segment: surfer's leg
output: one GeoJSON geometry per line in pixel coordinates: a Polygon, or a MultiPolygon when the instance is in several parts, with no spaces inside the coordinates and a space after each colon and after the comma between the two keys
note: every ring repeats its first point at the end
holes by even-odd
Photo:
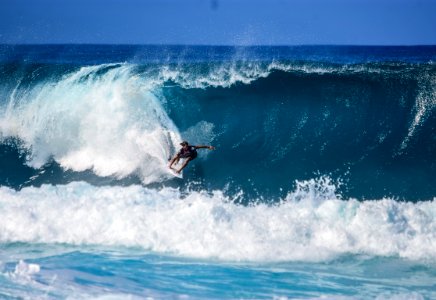
{"type": "Polygon", "coordinates": [[[178,163],[180,159],[179,155],[175,155],[177,156],[174,156],[172,160],[170,161],[169,168],[172,168],[172,166],[175,162],[176,164],[178,163]]]}
{"type": "Polygon", "coordinates": [[[177,172],[177,173],[181,173],[181,172],[188,164],[192,159],[191,157],[188,157],[185,161],[182,166],[177,172]]]}

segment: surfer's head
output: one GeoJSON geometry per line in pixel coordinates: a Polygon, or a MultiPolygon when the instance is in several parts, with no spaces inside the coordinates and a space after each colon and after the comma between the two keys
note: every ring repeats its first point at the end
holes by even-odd
{"type": "Polygon", "coordinates": [[[183,147],[185,147],[189,145],[187,141],[183,141],[183,142],[179,144],[183,147]]]}

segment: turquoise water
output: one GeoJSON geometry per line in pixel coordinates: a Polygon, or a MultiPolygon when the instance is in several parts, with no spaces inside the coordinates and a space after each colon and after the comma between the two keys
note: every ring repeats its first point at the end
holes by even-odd
{"type": "Polygon", "coordinates": [[[436,299],[436,180],[435,47],[325,47],[321,46],[281,47],[232,47],[55,45],[25,46],[0,45],[0,298],[9,299],[436,299]],[[184,170],[182,178],[176,178],[167,165],[183,139],[195,144],[213,144],[217,151],[199,150],[199,156],[184,170]]]}
{"type": "Polygon", "coordinates": [[[93,298],[106,297],[135,299],[148,297],[159,299],[273,299],[303,298],[320,299],[433,299],[436,295],[434,284],[436,276],[434,264],[416,263],[396,258],[373,258],[362,256],[346,256],[329,262],[319,263],[286,262],[282,263],[225,262],[213,260],[202,260],[144,253],[143,249],[103,248],[81,247],[77,248],[57,245],[40,245],[13,244],[5,246],[7,252],[13,252],[17,257],[36,257],[28,260],[27,264],[39,264],[41,268],[39,272],[28,277],[15,271],[15,265],[11,263],[4,266],[5,272],[2,279],[2,296],[12,295],[27,298],[43,297],[52,298],[93,298]],[[50,256],[39,257],[43,252],[52,252],[50,256]]]}

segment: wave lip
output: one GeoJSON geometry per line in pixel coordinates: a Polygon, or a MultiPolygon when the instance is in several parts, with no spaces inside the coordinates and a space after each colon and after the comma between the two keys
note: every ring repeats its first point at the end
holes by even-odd
{"type": "Polygon", "coordinates": [[[169,188],[154,190],[138,186],[122,187],[94,187],[85,183],[77,182],[62,186],[45,185],[40,188],[29,187],[17,192],[4,187],[0,189],[0,212],[3,217],[0,222],[0,242],[63,243],[82,245],[105,245],[141,247],[149,251],[174,254],[179,256],[237,261],[327,261],[342,255],[353,254],[377,256],[396,256],[414,260],[436,260],[436,202],[432,201],[414,203],[400,202],[389,199],[372,201],[342,200],[332,194],[334,186],[326,179],[301,182],[298,188],[276,205],[259,204],[246,206],[236,205],[219,190],[211,194],[203,192],[191,192],[184,196],[177,189],[169,188]]]}

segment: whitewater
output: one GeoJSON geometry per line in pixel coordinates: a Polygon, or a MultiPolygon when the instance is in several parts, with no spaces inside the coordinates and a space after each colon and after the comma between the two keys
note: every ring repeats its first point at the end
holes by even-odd
{"type": "Polygon", "coordinates": [[[0,55],[0,297],[8,299],[292,299],[431,299],[436,297],[436,159],[436,114],[436,47],[226,47],[54,45],[28,46],[1,45],[0,55]],[[195,144],[213,144],[218,150],[201,152],[178,179],[168,169],[168,161],[177,151],[182,140],[195,144]]]}

